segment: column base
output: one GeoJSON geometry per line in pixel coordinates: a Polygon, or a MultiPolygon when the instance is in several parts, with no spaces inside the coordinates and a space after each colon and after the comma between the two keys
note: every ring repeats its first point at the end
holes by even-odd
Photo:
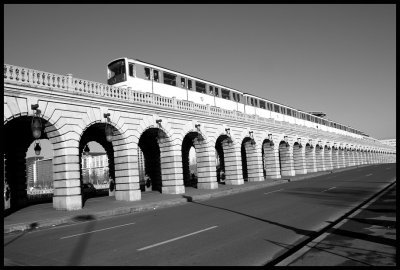
{"type": "Polygon", "coordinates": [[[165,194],[183,194],[185,193],[185,189],[183,185],[178,185],[180,186],[165,186],[167,187],[163,186],[162,189],[162,193],[165,194]]]}
{"type": "Polygon", "coordinates": [[[203,183],[197,183],[197,188],[200,189],[217,189],[218,187],[218,183],[216,182],[207,182],[203,183]]]}
{"type": "Polygon", "coordinates": [[[57,210],[65,210],[69,211],[74,210],[78,210],[82,209],[82,199],[81,195],[73,195],[71,196],[57,196],[53,197],[53,208],[55,208],[57,210]]]}
{"type": "Polygon", "coordinates": [[[139,190],[127,190],[119,191],[121,190],[116,190],[115,192],[115,196],[116,200],[125,201],[136,201],[141,200],[141,191],[139,190]]]}

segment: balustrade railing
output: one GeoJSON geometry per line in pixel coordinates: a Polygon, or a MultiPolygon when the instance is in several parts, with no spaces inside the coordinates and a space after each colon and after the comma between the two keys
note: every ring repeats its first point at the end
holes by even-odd
{"type": "MultiPolygon", "coordinates": [[[[200,104],[185,100],[178,100],[174,98],[170,98],[150,93],[135,91],[129,88],[128,89],[116,87],[100,83],[74,78],[70,75],[62,75],[45,72],[12,65],[4,64],[4,81],[9,82],[13,82],[25,84],[32,86],[51,88],[55,91],[74,93],[81,95],[99,97],[128,102],[133,103],[149,104],[155,106],[171,108],[177,110],[190,112],[236,120],[247,121],[253,123],[264,123],[272,125],[274,127],[289,128],[296,131],[304,131],[311,133],[317,134],[315,130],[272,119],[260,117],[256,115],[251,115],[232,110],[228,110],[213,106],[200,104]]],[[[337,134],[337,137],[343,137],[347,140],[352,141],[351,137],[345,135],[337,134]]],[[[371,146],[376,145],[377,141],[371,142],[371,146]]]]}

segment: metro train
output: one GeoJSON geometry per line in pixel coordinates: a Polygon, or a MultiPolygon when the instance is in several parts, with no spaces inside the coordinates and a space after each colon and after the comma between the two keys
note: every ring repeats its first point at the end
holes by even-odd
{"type": "Polygon", "coordinates": [[[123,58],[119,58],[110,62],[107,67],[107,84],[123,88],[130,88],[136,91],[147,92],[167,97],[190,101],[201,104],[207,104],[225,109],[237,111],[248,114],[255,114],[265,118],[272,118],[276,120],[318,129],[359,138],[368,137],[368,135],[355,129],[318,116],[314,114],[302,111],[282,104],[209,81],[149,63],[137,59],[123,58]]]}

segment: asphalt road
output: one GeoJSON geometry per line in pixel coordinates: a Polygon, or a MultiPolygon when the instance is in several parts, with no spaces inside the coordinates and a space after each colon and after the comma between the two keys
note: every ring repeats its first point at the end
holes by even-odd
{"type": "Polygon", "coordinates": [[[359,168],[352,170],[284,184],[200,202],[195,202],[158,210],[97,220],[88,217],[80,223],[33,231],[4,235],[4,259],[11,265],[195,265],[262,265],[275,258],[312,233],[327,225],[358,205],[389,184],[396,175],[396,164],[384,164],[359,168]]]}

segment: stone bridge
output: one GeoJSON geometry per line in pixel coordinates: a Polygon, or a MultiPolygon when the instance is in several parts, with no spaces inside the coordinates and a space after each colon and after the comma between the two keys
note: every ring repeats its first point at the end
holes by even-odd
{"type": "Polygon", "coordinates": [[[100,83],[74,78],[70,75],[60,75],[4,64],[4,127],[5,141],[4,154],[5,164],[4,175],[11,188],[13,203],[19,205],[23,203],[27,193],[25,158],[28,147],[34,141],[31,126],[33,116],[39,116],[43,126],[40,139],[49,139],[53,148],[53,207],[57,209],[73,210],[82,208],[81,169],[81,158],[84,146],[92,140],[102,145],[107,152],[111,177],[116,181],[115,200],[133,201],[141,199],[138,158],[139,149],[143,152],[146,166],[156,189],[163,193],[180,194],[185,192],[185,179],[190,178],[189,163],[189,148],[195,147],[197,166],[197,189],[218,189],[216,163],[218,157],[222,168],[225,172],[227,185],[240,185],[247,181],[272,181],[279,178],[364,164],[396,162],[395,149],[367,136],[361,139],[256,116],[176,99],[114,87],[100,83]],[[113,128],[111,141],[106,140],[105,128],[108,124],[113,128]]]}

